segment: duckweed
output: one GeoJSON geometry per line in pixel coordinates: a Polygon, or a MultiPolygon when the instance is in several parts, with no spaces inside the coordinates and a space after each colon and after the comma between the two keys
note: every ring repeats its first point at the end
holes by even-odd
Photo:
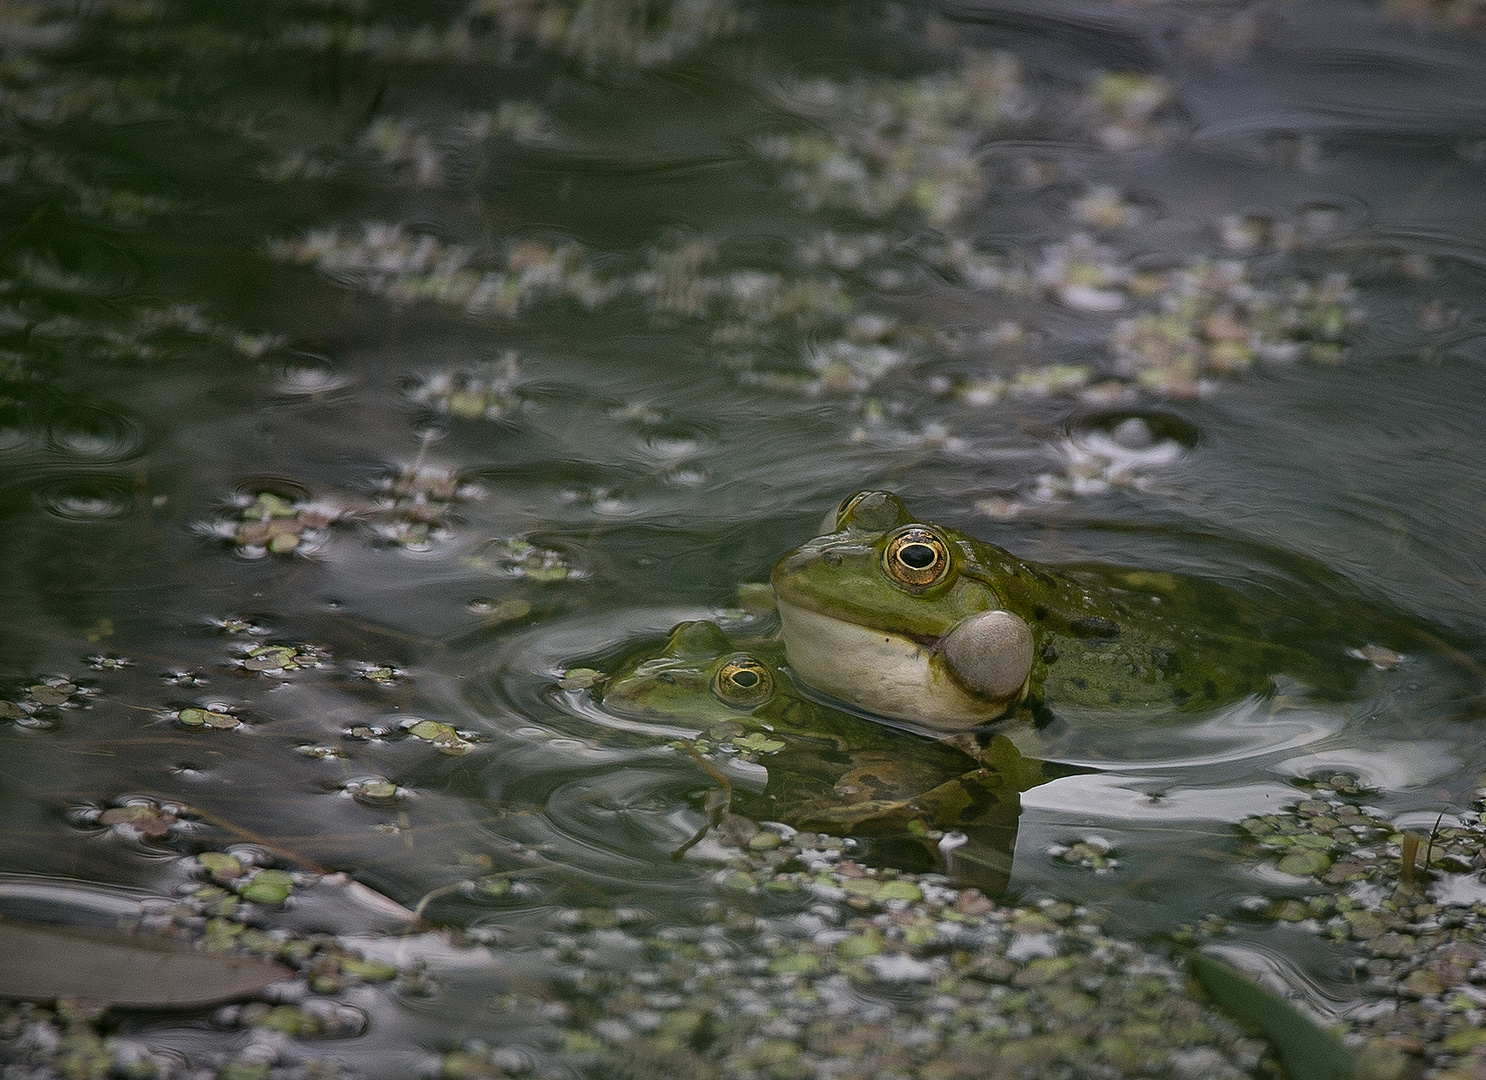
{"type": "Polygon", "coordinates": [[[1248,911],[1331,941],[1350,957],[1355,980],[1378,1001],[1398,999],[1392,1009],[1369,1011],[1357,1025],[1358,1034],[1377,1043],[1396,1069],[1379,1075],[1409,1075],[1408,1057],[1383,1041],[1403,1031],[1416,1052],[1426,1047],[1430,1075],[1458,1080],[1471,1075],[1486,1061],[1482,1045],[1473,1036],[1483,1019],[1480,1003],[1462,991],[1475,981],[1485,956],[1486,910],[1475,882],[1486,832],[1479,814],[1471,813],[1414,840],[1358,800],[1367,793],[1356,777],[1340,774],[1309,781],[1310,795],[1283,812],[1247,818],[1240,827],[1248,854],[1275,862],[1280,870],[1313,880],[1317,890],[1304,897],[1255,898],[1248,911]]]}
{"type": "Polygon", "coordinates": [[[501,420],[518,411],[523,403],[519,388],[522,380],[518,354],[507,351],[501,360],[478,370],[464,370],[432,372],[413,381],[406,392],[408,400],[416,404],[461,420],[501,420]]]}
{"type": "Polygon", "coordinates": [[[514,537],[488,543],[479,558],[493,572],[506,577],[524,579],[539,583],[552,583],[564,581],[581,576],[560,551],[540,546],[520,537],[514,537]]]}
{"type": "Polygon", "coordinates": [[[341,510],[325,505],[290,500],[271,492],[259,492],[241,506],[237,520],[207,527],[208,531],[229,540],[241,553],[250,557],[285,556],[314,549],[327,538],[329,528],[341,515],[341,510]]]}
{"type": "Polygon", "coordinates": [[[913,211],[935,224],[948,224],[981,199],[989,180],[977,153],[980,141],[991,131],[1025,112],[1025,94],[1019,62],[1005,53],[982,53],[969,55],[953,72],[900,81],[878,80],[844,84],[823,80],[798,83],[781,91],[780,102],[784,109],[812,122],[813,129],[799,134],[765,136],[754,143],[758,155],[785,168],[783,182],[806,210],[847,209],[870,219],[903,210],[913,211]]]}
{"type": "Polygon", "coordinates": [[[157,839],[170,836],[182,819],[183,808],[147,799],[132,799],[120,805],[84,814],[84,820],[108,827],[135,837],[157,839]]]}
{"type": "Polygon", "coordinates": [[[1089,87],[1088,96],[1102,122],[1098,129],[1099,139],[1110,149],[1124,150],[1159,142],[1171,132],[1164,114],[1175,101],[1175,89],[1169,81],[1157,75],[1127,71],[1111,71],[1100,74],[1089,87]]]}
{"type": "Polygon", "coordinates": [[[430,743],[441,753],[452,755],[461,755],[468,754],[476,748],[475,736],[471,733],[459,731],[449,724],[427,720],[412,720],[404,722],[404,729],[410,736],[430,743]]]}
{"type": "Polygon", "coordinates": [[[265,869],[255,872],[242,886],[238,894],[245,900],[262,904],[273,905],[281,903],[288,898],[293,889],[294,883],[293,875],[282,870],[265,869]]]}
{"type": "Polygon", "coordinates": [[[329,657],[328,650],[322,647],[308,644],[266,645],[250,647],[237,661],[238,665],[246,671],[258,673],[277,674],[318,667],[325,663],[329,657]]]}
{"type": "Polygon", "coordinates": [[[176,722],[181,726],[188,729],[209,730],[232,730],[244,726],[242,721],[224,705],[214,703],[205,707],[189,707],[179,710],[175,715],[176,722]]]}

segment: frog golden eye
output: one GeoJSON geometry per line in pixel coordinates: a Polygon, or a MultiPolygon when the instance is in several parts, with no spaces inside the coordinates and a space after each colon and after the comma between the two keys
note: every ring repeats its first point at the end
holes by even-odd
{"type": "Polygon", "coordinates": [[[948,547],[932,530],[919,526],[913,526],[903,530],[889,539],[883,554],[884,570],[895,583],[912,588],[922,588],[933,585],[944,579],[949,570],[950,563],[948,547]]]}
{"type": "Polygon", "coordinates": [[[767,700],[773,693],[773,676],[767,667],[751,657],[739,656],[728,660],[721,665],[713,679],[713,692],[724,703],[735,706],[756,706],[767,700]]]}

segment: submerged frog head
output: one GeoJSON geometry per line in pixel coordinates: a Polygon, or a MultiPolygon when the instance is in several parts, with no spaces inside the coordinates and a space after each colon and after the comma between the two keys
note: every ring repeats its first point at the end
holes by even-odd
{"type": "Polygon", "coordinates": [[[1177,708],[1215,704],[1267,689],[1273,673],[1312,673],[1315,659],[1270,643],[1247,601],[1216,584],[1169,574],[1105,567],[1058,569],[1039,565],[947,527],[916,520],[896,495],[863,491],[843,502],[829,521],[831,529],[778,560],[772,576],[789,666],[803,682],[873,713],[943,731],[961,730],[1012,714],[1028,698],[1056,706],[1177,708]]]}
{"type": "MultiPolygon", "coordinates": [[[[713,621],[688,621],[675,626],[663,645],[633,654],[595,688],[595,696],[606,711],[628,718],[694,726],[723,741],[743,732],[768,735],[776,742],[783,738],[791,748],[846,753],[908,747],[928,742],[917,736],[876,725],[801,694],[783,668],[784,644],[774,637],[734,641],[713,621]]],[[[931,752],[943,756],[950,748],[929,744],[931,752]]],[[[966,757],[954,750],[954,764],[964,765],[966,757]]]]}
{"type": "Polygon", "coordinates": [[[996,584],[997,577],[1020,574],[1023,567],[1004,553],[946,528],[916,522],[900,499],[886,492],[861,492],[842,503],[834,517],[834,530],[810,541],[777,561],[772,577],[790,664],[804,681],[870,711],[944,730],[957,730],[999,718],[1015,708],[1026,695],[1034,662],[1033,635],[1024,618],[1007,610],[996,584]]]}
{"type": "Polygon", "coordinates": [[[605,707],[617,713],[642,719],[685,720],[703,727],[753,713],[772,702],[781,685],[788,687],[788,682],[774,665],[782,651],[777,643],[753,642],[751,650],[738,649],[715,622],[691,621],[676,625],[662,649],[630,659],[606,680],[600,696],[605,707]]]}

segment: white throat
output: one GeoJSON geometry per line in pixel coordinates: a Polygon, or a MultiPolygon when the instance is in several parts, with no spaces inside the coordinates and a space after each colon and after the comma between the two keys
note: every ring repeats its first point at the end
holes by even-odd
{"type": "Polygon", "coordinates": [[[940,731],[960,731],[1001,717],[1006,703],[991,703],[966,691],[953,679],[936,650],[899,634],[871,629],[779,600],[778,605],[789,665],[803,681],[866,710],[940,731]]]}

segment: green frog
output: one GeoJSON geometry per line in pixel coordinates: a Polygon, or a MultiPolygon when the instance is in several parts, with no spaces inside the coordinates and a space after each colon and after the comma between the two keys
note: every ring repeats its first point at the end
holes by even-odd
{"type": "Polygon", "coordinates": [[[1046,780],[1040,762],[1024,759],[1007,738],[995,737],[982,749],[972,739],[959,746],[853,716],[802,695],[779,665],[784,647],[776,638],[733,642],[713,621],[679,623],[660,650],[648,649],[628,659],[593,689],[603,709],[628,718],[693,725],[703,730],[708,741],[732,751],[753,755],[767,768],[769,779],[756,805],[744,807],[752,816],[839,835],[922,837],[931,830],[947,831],[997,824],[1014,829],[1020,792],[1046,780]]]}
{"type": "Polygon", "coordinates": [[[1278,673],[1294,674],[1316,686],[1336,678],[1336,669],[1297,649],[1264,640],[1270,631],[1259,608],[1223,586],[1169,573],[1102,567],[1048,568],[949,528],[916,520],[896,494],[868,490],[847,498],[827,524],[828,532],[779,558],[771,574],[789,666],[804,683],[869,712],[942,732],[961,731],[1026,710],[1035,714],[1060,707],[1201,708],[1266,690],[1278,673]]]}

